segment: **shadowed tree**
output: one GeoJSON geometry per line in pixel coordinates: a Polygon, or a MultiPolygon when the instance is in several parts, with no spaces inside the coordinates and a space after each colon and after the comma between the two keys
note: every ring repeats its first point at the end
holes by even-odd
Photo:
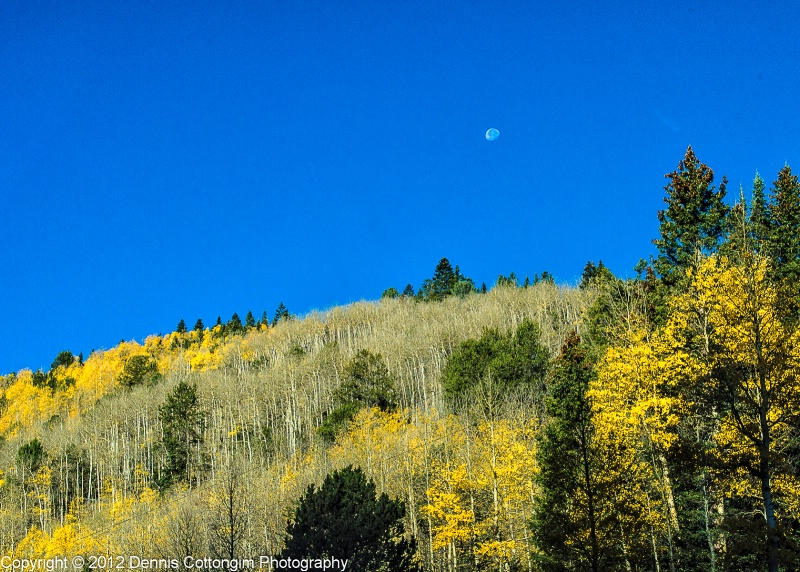
{"type": "Polygon", "coordinates": [[[193,568],[184,566],[185,559],[202,553],[206,545],[206,541],[204,533],[204,524],[201,509],[194,504],[192,498],[177,500],[180,504],[168,513],[165,525],[166,529],[163,541],[158,543],[161,552],[159,557],[167,559],[177,558],[179,570],[189,570],[193,568]]]}
{"type": "Polygon", "coordinates": [[[374,482],[368,481],[360,468],[346,467],[327,476],[320,489],[311,484],[296,507],[293,520],[287,527],[286,547],[282,556],[286,558],[335,558],[348,560],[347,568],[353,570],[399,572],[417,572],[419,568],[415,560],[416,541],[406,537],[403,521],[405,514],[405,505],[400,499],[390,499],[386,493],[377,496],[374,482]]]}

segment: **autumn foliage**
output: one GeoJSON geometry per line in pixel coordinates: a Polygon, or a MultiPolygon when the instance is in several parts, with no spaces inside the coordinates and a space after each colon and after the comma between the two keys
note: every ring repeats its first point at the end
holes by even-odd
{"type": "Polygon", "coordinates": [[[393,557],[407,569],[454,572],[462,570],[673,571],[793,570],[800,559],[800,331],[796,276],[800,254],[797,178],[785,167],[768,195],[757,178],[752,204],[723,205],[724,188],[690,150],[669,178],[658,260],[637,264],[637,277],[623,280],[590,262],[580,287],[558,286],[550,277],[519,285],[513,273],[482,293],[444,258],[416,297],[412,291],[297,318],[281,305],[274,320],[236,319],[206,329],[200,319],[191,331],[182,320],[175,332],[77,357],[62,351],[48,372],[20,371],[0,378],[0,554],[21,557],[133,554],[148,558],[214,557],[243,558],[284,552],[288,540],[307,528],[300,506],[325,489],[323,509],[340,500],[326,488],[343,479],[380,504],[390,523],[381,534],[381,545],[403,549],[379,562],[364,558],[377,569],[393,557]]]}

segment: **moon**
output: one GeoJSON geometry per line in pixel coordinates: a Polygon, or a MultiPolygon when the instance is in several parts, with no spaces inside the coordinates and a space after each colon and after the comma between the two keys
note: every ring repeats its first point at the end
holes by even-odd
{"type": "Polygon", "coordinates": [[[485,137],[487,141],[493,141],[497,139],[499,137],[500,133],[496,128],[491,128],[486,131],[485,136],[485,137]]]}

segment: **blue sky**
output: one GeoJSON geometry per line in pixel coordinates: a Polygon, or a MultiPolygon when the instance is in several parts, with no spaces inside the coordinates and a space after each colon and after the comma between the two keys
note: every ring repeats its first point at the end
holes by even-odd
{"type": "Polygon", "coordinates": [[[388,286],[420,285],[444,255],[480,284],[512,271],[522,276],[548,270],[563,282],[575,282],[587,260],[602,260],[618,275],[630,275],[637,260],[652,253],[666,173],[674,169],[690,143],[701,160],[730,179],[729,195],[750,184],[757,169],[770,183],[784,163],[800,168],[800,3],[693,2],[377,1],[131,2],[4,0],[0,9],[0,373],[48,366],[59,350],[82,352],[173,330],[181,317],[189,323],[274,310],[281,300],[296,314],[378,296],[388,286]],[[496,142],[483,138],[490,126],[501,130],[496,142]]]}

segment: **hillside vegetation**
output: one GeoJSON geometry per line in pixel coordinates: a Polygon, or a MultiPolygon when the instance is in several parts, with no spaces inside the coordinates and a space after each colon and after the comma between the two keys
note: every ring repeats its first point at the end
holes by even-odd
{"type": "MultiPolygon", "coordinates": [[[[4,437],[0,457],[4,477],[0,489],[0,550],[16,554],[81,553],[112,546],[111,553],[154,555],[150,537],[169,538],[171,528],[187,530],[170,520],[179,515],[196,520],[200,536],[206,536],[227,478],[234,472],[244,531],[236,549],[243,554],[275,553],[282,547],[288,508],[309,483],[320,481],[332,468],[360,464],[380,489],[407,500],[415,522],[427,504],[426,491],[439,473],[430,467],[432,447],[458,448],[448,440],[472,438],[478,428],[447,415],[440,381],[442,368],[456,345],[491,328],[506,333],[528,318],[540,326],[542,342],[554,356],[566,332],[579,327],[593,293],[543,282],[528,288],[498,287],[485,294],[472,294],[428,304],[402,298],[360,303],[231,335],[219,335],[219,327],[149,338],[142,344],[127,342],[56,370],[54,388],[34,385],[30,370],[5,377],[0,431],[4,437]],[[381,356],[395,384],[397,409],[390,413],[365,409],[332,447],[315,432],[334,405],[333,396],[348,364],[362,349],[381,356]],[[158,486],[169,466],[159,409],[179,383],[194,384],[204,416],[201,441],[191,444],[189,476],[168,490],[158,486]],[[118,381],[135,355],[155,361],[159,375],[126,387],[118,381]],[[34,441],[42,446],[38,458],[24,461],[19,448],[34,441]]],[[[532,435],[525,410],[502,429],[514,434],[526,450],[533,450],[532,435]]],[[[208,552],[208,538],[203,538],[195,555],[208,552]]],[[[521,532],[530,508],[517,521],[521,532]]]]}
{"type": "Polygon", "coordinates": [[[659,213],[658,257],[636,265],[636,278],[618,279],[601,263],[587,263],[579,286],[556,286],[548,273],[520,285],[513,274],[481,289],[444,258],[418,290],[388,288],[381,298],[295,319],[282,304],[273,321],[232,318],[228,323],[188,330],[182,320],[175,332],[77,357],[62,351],[47,372],[21,371],[0,379],[0,554],[21,558],[101,555],[165,559],[170,569],[187,568],[184,556],[219,558],[221,569],[236,570],[235,559],[272,555],[351,558],[366,568],[397,571],[790,571],[800,562],[800,184],[787,165],[769,188],[757,174],[750,202],[725,203],[725,178],[715,187],[713,173],[689,148],[665,187],[667,208],[659,213]]]}

